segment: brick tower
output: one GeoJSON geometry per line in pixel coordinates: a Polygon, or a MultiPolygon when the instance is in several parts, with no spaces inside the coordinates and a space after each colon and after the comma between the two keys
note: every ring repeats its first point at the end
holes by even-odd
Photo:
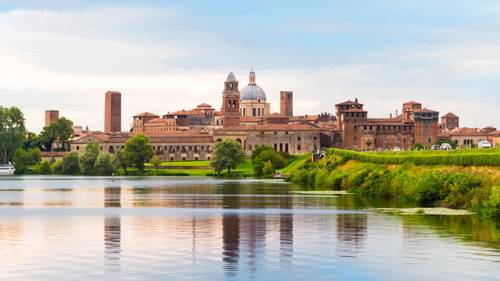
{"type": "Polygon", "coordinates": [[[291,91],[281,91],[280,94],[280,114],[283,115],[290,117],[293,117],[293,92],[291,91]]]}
{"type": "Polygon", "coordinates": [[[45,127],[47,127],[56,122],[59,118],[59,111],[57,110],[46,110],[45,113],[45,127]]]}
{"type": "Polygon", "coordinates": [[[240,98],[240,94],[238,88],[238,81],[235,76],[233,72],[230,72],[225,82],[224,81],[223,101],[221,110],[223,118],[223,127],[239,126],[240,118],[240,108],[239,104],[240,98]]]}
{"type": "Polygon", "coordinates": [[[110,133],[121,132],[121,93],[117,91],[109,91],[105,93],[105,108],[104,133],[110,133]]]}

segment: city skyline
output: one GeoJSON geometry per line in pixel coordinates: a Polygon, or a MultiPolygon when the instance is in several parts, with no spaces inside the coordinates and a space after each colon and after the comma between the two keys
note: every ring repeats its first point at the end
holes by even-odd
{"type": "Polygon", "coordinates": [[[491,0],[473,4],[445,2],[434,3],[432,10],[426,9],[426,2],[415,4],[384,1],[374,4],[364,1],[354,10],[352,4],[318,1],[306,6],[292,1],[286,7],[276,2],[253,1],[249,7],[221,2],[161,3],[157,1],[66,1],[0,1],[0,58],[3,62],[0,68],[0,94],[3,105],[20,107],[25,114],[28,129],[37,132],[42,129],[44,109],[56,109],[76,124],[102,131],[104,106],[102,95],[110,89],[123,93],[122,129],[129,129],[133,114],[145,111],[161,114],[182,109],[189,109],[204,101],[219,109],[224,77],[233,70],[242,84],[246,84],[247,74],[252,63],[271,104],[271,112],[279,112],[279,90],[289,90],[294,92],[296,114],[334,113],[336,103],[356,97],[365,102],[371,117],[385,117],[399,109],[400,104],[409,100],[418,100],[425,106],[439,111],[441,115],[452,112],[460,116],[463,127],[500,126],[497,110],[500,101],[497,92],[500,71],[499,26],[500,5],[491,0]]]}

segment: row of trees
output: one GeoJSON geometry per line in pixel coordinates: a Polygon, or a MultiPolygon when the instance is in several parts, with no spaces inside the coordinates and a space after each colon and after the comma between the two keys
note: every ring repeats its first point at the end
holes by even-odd
{"type": "Polygon", "coordinates": [[[150,160],[154,156],[153,147],[148,143],[149,141],[147,137],[143,135],[139,135],[132,138],[127,141],[123,150],[118,150],[113,155],[105,152],[101,152],[98,144],[94,142],[87,144],[83,153],[72,152],[65,155],[63,159],[52,163],[48,161],[40,162],[40,154],[39,150],[32,148],[27,150],[21,149],[17,149],[15,159],[16,167],[22,167],[18,173],[26,172],[28,166],[33,165],[33,172],[41,174],[88,175],[96,175],[103,176],[112,175],[120,169],[123,169],[124,174],[127,174],[127,168],[132,167],[137,168],[140,174],[144,172],[144,163],[150,160]]]}

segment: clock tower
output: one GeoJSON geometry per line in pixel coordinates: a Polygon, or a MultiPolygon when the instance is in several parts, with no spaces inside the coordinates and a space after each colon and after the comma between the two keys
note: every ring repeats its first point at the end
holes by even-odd
{"type": "Polygon", "coordinates": [[[223,101],[221,110],[223,119],[223,127],[239,126],[240,121],[240,105],[239,107],[240,94],[238,88],[238,81],[235,76],[233,72],[230,72],[225,82],[224,81],[223,101]]]}

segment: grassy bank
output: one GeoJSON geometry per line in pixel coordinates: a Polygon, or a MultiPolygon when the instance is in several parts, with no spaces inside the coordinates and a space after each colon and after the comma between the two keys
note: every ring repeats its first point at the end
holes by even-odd
{"type": "Polygon", "coordinates": [[[305,158],[293,163],[283,171],[287,176],[287,180],[309,187],[325,190],[345,190],[370,196],[407,201],[423,207],[428,206],[467,209],[488,216],[500,217],[500,168],[493,159],[497,159],[500,155],[500,150],[484,150],[449,152],[422,151],[418,152],[404,152],[400,154],[386,153],[366,153],[332,149],[327,152],[326,157],[319,161],[313,162],[305,158]],[[473,159],[469,165],[465,165],[465,161],[459,160],[456,165],[448,164],[466,157],[473,159]],[[482,156],[485,160],[479,160],[482,156]]]}

